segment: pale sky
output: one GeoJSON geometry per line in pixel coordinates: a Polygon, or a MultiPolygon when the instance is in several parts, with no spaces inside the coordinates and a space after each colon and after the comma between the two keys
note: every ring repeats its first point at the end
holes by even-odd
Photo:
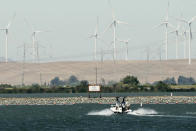
{"type": "MultiPolygon", "coordinates": [[[[99,31],[103,32],[106,27],[112,22],[112,16],[110,7],[107,0],[0,0],[0,28],[4,28],[11,19],[15,12],[16,16],[9,30],[8,55],[9,59],[16,60],[22,60],[23,50],[19,48],[24,42],[28,43],[29,47],[27,51],[27,58],[29,61],[33,59],[31,46],[32,44],[31,33],[31,29],[24,21],[25,18],[31,23],[36,30],[51,30],[48,32],[38,34],[38,40],[41,45],[40,52],[40,58],[44,61],[71,60],[93,60],[94,40],[88,38],[94,31],[96,24],[96,18],[99,17],[99,31]]],[[[168,1],[164,0],[111,0],[115,13],[117,19],[130,23],[127,25],[119,25],[117,28],[117,36],[121,39],[131,39],[129,45],[129,59],[146,59],[146,48],[150,47],[150,59],[158,59],[158,49],[165,37],[164,33],[165,33],[164,27],[154,29],[153,27],[161,23],[166,14],[167,5],[168,1]]],[[[169,17],[170,23],[176,26],[177,22],[174,18],[179,18],[182,13],[186,20],[196,15],[196,0],[170,0],[169,17]]],[[[112,40],[112,28],[101,37],[105,42],[98,41],[98,46],[97,50],[99,53],[101,49],[112,50],[112,46],[110,43],[112,40]]],[[[168,49],[169,55],[169,59],[175,59],[175,34],[169,34],[169,45],[168,49]]],[[[0,57],[5,57],[5,33],[1,31],[0,34],[0,57]]],[[[119,50],[117,57],[119,59],[124,59],[125,55],[125,45],[122,43],[117,43],[117,47],[119,50]]],[[[196,42],[193,38],[192,45],[192,56],[196,59],[196,42]]],[[[179,44],[179,54],[180,58],[183,58],[183,40],[179,44]]],[[[104,59],[112,59],[112,54],[105,55],[104,59]]],[[[196,31],[196,20],[193,24],[192,29],[196,31]]],[[[164,51],[164,47],[162,47],[162,57],[165,58],[164,51]]],[[[196,34],[192,36],[195,38],[196,34]]],[[[99,60],[100,56],[98,56],[99,60]]]]}

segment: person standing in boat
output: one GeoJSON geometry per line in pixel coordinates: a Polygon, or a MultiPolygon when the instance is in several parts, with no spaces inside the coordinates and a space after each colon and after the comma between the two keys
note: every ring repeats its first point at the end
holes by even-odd
{"type": "Polygon", "coordinates": [[[126,106],[125,98],[124,96],[121,104],[124,111],[126,106]]]}
{"type": "Polygon", "coordinates": [[[116,97],[116,108],[120,107],[121,103],[120,105],[119,97],[116,97]]]}

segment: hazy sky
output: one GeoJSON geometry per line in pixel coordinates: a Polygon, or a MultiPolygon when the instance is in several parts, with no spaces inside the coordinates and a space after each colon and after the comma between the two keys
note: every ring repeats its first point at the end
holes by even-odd
{"type": "MultiPolygon", "coordinates": [[[[16,16],[10,28],[9,32],[8,55],[10,59],[17,60],[22,60],[22,49],[18,47],[24,42],[28,43],[27,58],[29,60],[33,59],[31,46],[32,42],[31,35],[31,28],[24,21],[25,18],[31,23],[36,30],[49,30],[52,32],[42,33],[38,34],[38,40],[41,45],[40,50],[40,55],[41,59],[46,60],[92,60],[93,58],[94,40],[88,38],[94,31],[96,23],[96,17],[99,16],[99,31],[102,32],[112,21],[111,9],[107,0],[16,0],[0,0],[0,28],[4,28],[15,12],[16,12],[16,16]]],[[[150,55],[152,59],[158,59],[158,50],[162,42],[161,41],[165,38],[164,33],[164,27],[153,29],[154,26],[159,24],[164,18],[166,14],[167,4],[167,0],[111,0],[116,16],[118,19],[129,23],[129,25],[119,25],[117,28],[117,36],[121,39],[126,39],[130,38],[129,51],[129,59],[146,59],[146,48],[150,47],[150,55]]],[[[196,16],[196,0],[170,0],[170,11],[169,9],[170,22],[174,25],[178,24],[174,17],[180,17],[181,12],[186,19],[190,19],[192,16],[196,16]]],[[[112,28],[101,38],[105,40],[105,43],[98,41],[98,53],[101,49],[112,50],[112,46],[110,43],[112,40],[112,28]]],[[[175,58],[175,34],[169,34],[169,58],[171,59],[175,58]]],[[[0,56],[4,58],[5,44],[5,33],[1,31],[0,34],[0,56]]],[[[116,43],[119,50],[117,58],[120,59],[124,59],[125,55],[125,45],[122,43],[116,43]]],[[[180,57],[183,58],[183,40],[179,44],[180,57]]],[[[196,55],[195,51],[196,49],[196,41],[193,39],[192,46],[193,44],[192,50],[194,58],[196,55]]],[[[108,54],[103,58],[108,59],[112,59],[112,54],[108,54]]],[[[193,30],[196,30],[196,21],[193,25],[193,30]]],[[[164,53],[164,49],[162,49],[162,53],[164,53]]]]}

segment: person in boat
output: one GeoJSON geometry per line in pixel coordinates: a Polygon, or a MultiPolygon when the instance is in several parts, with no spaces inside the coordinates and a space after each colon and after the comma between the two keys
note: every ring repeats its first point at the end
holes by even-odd
{"type": "Polygon", "coordinates": [[[124,111],[125,109],[126,111],[126,105],[125,98],[124,96],[121,104],[124,111]]]}
{"type": "Polygon", "coordinates": [[[126,97],[123,97],[122,104],[123,110],[126,111],[124,110],[129,110],[130,108],[130,106],[125,100],[126,97]]]}
{"type": "Polygon", "coordinates": [[[119,99],[119,97],[116,97],[116,108],[120,107],[121,105],[119,99]]]}

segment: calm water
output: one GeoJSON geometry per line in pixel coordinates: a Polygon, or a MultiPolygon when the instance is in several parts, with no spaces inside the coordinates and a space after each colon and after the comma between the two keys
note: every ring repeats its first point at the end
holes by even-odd
{"type": "MultiPolygon", "coordinates": [[[[82,96],[86,97],[89,95],[86,93],[34,93],[32,94],[0,94],[0,97],[39,97],[37,98],[46,97],[77,97],[82,96]]],[[[102,93],[101,95],[105,97],[116,96],[170,96],[170,92],[143,92],[145,93],[139,92],[141,93],[102,93]]],[[[196,92],[173,92],[173,95],[176,96],[196,96],[196,92]]],[[[92,96],[99,96],[99,94],[94,94],[96,93],[92,94],[92,96]]]]}
{"type": "Polygon", "coordinates": [[[149,131],[166,131],[196,131],[196,104],[188,104],[158,105],[145,105],[141,108],[137,105],[132,105],[133,112],[126,114],[121,115],[113,114],[109,109],[110,105],[92,104],[76,104],[74,105],[65,105],[61,106],[56,105],[46,106],[0,106],[0,130],[36,130],[34,131],[43,130],[48,130],[46,131],[55,130],[89,130],[87,131],[113,130],[117,131],[119,130],[142,131],[140,130],[149,131]]]}

